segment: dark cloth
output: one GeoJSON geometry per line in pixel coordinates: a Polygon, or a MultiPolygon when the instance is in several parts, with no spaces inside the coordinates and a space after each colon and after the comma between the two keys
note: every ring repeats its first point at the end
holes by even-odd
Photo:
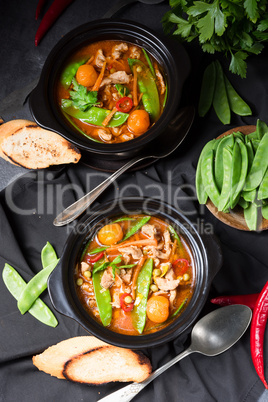
{"type": "MultiPolygon", "coordinates": [[[[194,190],[195,170],[199,154],[205,143],[231,127],[256,123],[257,117],[267,122],[268,99],[267,48],[260,56],[249,58],[247,79],[243,80],[229,73],[226,60],[220,57],[225,71],[238,92],[249,102],[254,116],[243,118],[232,116],[232,125],[224,127],[211,110],[204,120],[197,117],[189,135],[179,149],[169,157],[138,171],[126,173],[98,199],[96,204],[125,196],[143,196],[160,199],[173,205],[193,221],[200,232],[208,231],[216,234],[220,241],[223,254],[223,266],[212,282],[209,298],[223,294],[258,293],[267,281],[267,232],[255,233],[239,231],[225,225],[212,216],[207,209],[198,205],[194,190]]],[[[41,269],[40,252],[47,241],[51,242],[60,257],[65,242],[74,224],[60,228],[53,226],[53,218],[65,207],[101,182],[108,174],[95,171],[81,163],[75,166],[59,167],[38,171],[30,171],[10,184],[0,195],[0,263],[1,271],[6,262],[13,266],[27,281],[41,269]]],[[[94,387],[57,379],[37,370],[32,363],[32,356],[41,352],[49,346],[68,338],[88,333],[73,320],[55,313],[60,324],[54,329],[44,326],[27,313],[22,317],[16,303],[0,278],[0,400],[5,402],[96,401],[123,385],[116,384],[94,387]]],[[[241,340],[228,351],[216,357],[210,357],[194,354],[182,360],[150,384],[136,397],[137,401],[226,402],[254,402],[262,395],[264,388],[255,371],[250,356],[249,329],[241,340]]],[[[37,48],[33,48],[33,37],[38,24],[34,22],[34,6],[12,1],[1,4],[1,52],[7,56],[7,65],[4,57],[0,65],[2,97],[28,83],[37,76],[50,49],[64,33],[84,22],[101,17],[109,6],[109,1],[87,3],[77,0],[64,13],[37,48]],[[7,84],[11,78],[16,65],[17,74],[11,84],[7,84]],[[3,43],[9,38],[8,45],[3,43]]],[[[200,52],[198,47],[193,44],[186,46],[192,62],[191,75],[184,88],[182,104],[197,103],[202,74],[211,57],[200,52]]],[[[156,6],[136,4],[121,13],[120,17],[129,18],[143,23],[160,32],[161,28],[160,19],[168,7],[167,3],[156,6]]],[[[189,331],[173,341],[158,347],[142,350],[150,359],[155,370],[190,345],[189,331]]],[[[30,118],[27,104],[12,117],[30,118]]],[[[266,373],[268,362],[267,335],[266,331],[264,353],[266,373]]],[[[207,301],[202,314],[215,308],[207,301]]],[[[42,299],[51,307],[47,291],[42,294],[42,299]]]]}

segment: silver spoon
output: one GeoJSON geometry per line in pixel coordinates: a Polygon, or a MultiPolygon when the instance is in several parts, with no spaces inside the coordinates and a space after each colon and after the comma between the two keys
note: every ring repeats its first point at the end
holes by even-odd
{"type": "Polygon", "coordinates": [[[141,161],[148,158],[152,158],[156,159],[163,158],[171,154],[181,143],[186,136],[193,122],[195,112],[193,106],[183,108],[179,111],[175,119],[174,118],[168,127],[168,136],[165,137],[165,141],[157,144],[157,149],[152,151],[152,155],[145,154],[136,157],[132,159],[115,172],[94,189],[72,204],[64,210],[54,219],[53,224],[56,226],[63,226],[71,222],[79,216],[98,198],[101,193],[123,173],[131,167],[141,161]]]}
{"type": "Polygon", "coordinates": [[[122,8],[128,5],[137,1],[145,4],[153,5],[158,4],[164,1],[165,0],[120,0],[115,4],[114,4],[108,12],[102,17],[105,18],[110,18],[122,8]]]}
{"type": "Polygon", "coordinates": [[[250,323],[252,315],[250,308],[242,305],[233,305],[220,308],[208,314],[198,321],[193,328],[191,338],[191,345],[183,352],[161,367],[152,373],[147,379],[140,383],[132,383],[105,397],[97,402],[128,402],[134,398],[138,393],[152,381],[166,370],[183,358],[194,352],[209,356],[215,356],[225,351],[235,344],[243,335],[250,323]]]}

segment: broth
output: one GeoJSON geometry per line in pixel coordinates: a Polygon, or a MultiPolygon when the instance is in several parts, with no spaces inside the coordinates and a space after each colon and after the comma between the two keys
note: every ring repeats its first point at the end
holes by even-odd
{"type": "Polygon", "coordinates": [[[192,297],[194,286],[194,261],[189,247],[181,235],[179,236],[169,224],[159,218],[142,215],[128,215],[120,218],[104,226],[98,231],[85,248],[81,258],[81,262],[77,264],[74,277],[77,294],[85,310],[96,320],[111,330],[122,334],[131,335],[148,334],[164,328],[182,313],[192,297]]]}
{"type": "Polygon", "coordinates": [[[82,134],[95,141],[106,143],[118,143],[128,141],[140,136],[153,126],[162,114],[167,94],[164,75],[160,66],[156,60],[143,49],[136,45],[126,42],[105,40],[96,42],[83,47],[73,54],[66,63],[62,71],[56,87],[56,94],[57,102],[66,119],[82,134]]]}

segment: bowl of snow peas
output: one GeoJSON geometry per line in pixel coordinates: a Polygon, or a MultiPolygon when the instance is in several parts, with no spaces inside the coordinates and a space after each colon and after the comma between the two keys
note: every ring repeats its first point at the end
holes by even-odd
{"type": "Polygon", "coordinates": [[[268,147],[268,127],[264,121],[258,120],[256,125],[242,126],[231,129],[206,144],[201,153],[198,161],[196,173],[196,191],[198,200],[200,204],[206,204],[208,208],[214,215],[218,219],[224,223],[236,229],[250,231],[258,231],[268,229],[268,161],[267,157],[268,147]]]}
{"type": "Polygon", "coordinates": [[[60,263],[49,278],[48,287],[51,300],[56,310],[78,322],[83,328],[104,341],[121,347],[136,348],[155,346],[173,339],[189,329],[200,313],[207,299],[211,282],[221,266],[222,260],[220,247],[216,239],[210,235],[199,235],[194,225],[170,205],[146,198],[126,198],[116,202],[110,202],[97,208],[94,213],[84,216],[70,235],[65,245],[60,263]]]}
{"type": "Polygon", "coordinates": [[[30,107],[33,117],[40,126],[57,132],[81,150],[87,158],[109,160],[124,160],[157,146],[160,138],[168,133],[169,123],[174,130],[174,122],[179,107],[183,83],[190,72],[190,60],[184,48],[144,26],[130,21],[104,19],[85,24],[66,34],[51,51],[45,63],[37,86],[30,95],[30,107]]]}

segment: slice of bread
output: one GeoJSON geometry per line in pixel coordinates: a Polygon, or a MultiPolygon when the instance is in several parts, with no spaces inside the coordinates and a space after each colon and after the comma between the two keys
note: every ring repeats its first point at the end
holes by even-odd
{"type": "Polygon", "coordinates": [[[130,350],[113,346],[106,343],[92,336],[83,336],[68,339],[48,348],[41,354],[33,357],[33,364],[39,369],[51,375],[61,379],[65,378],[72,381],[94,385],[117,381],[123,382],[127,382],[131,381],[140,382],[144,380],[150,375],[152,368],[149,359],[140,352],[130,350]]]}
{"type": "Polygon", "coordinates": [[[76,163],[81,159],[81,154],[79,150],[69,142],[57,134],[51,131],[43,129],[35,123],[28,120],[13,120],[0,125],[0,156],[11,163],[30,169],[39,169],[46,168],[52,165],[56,165],[70,163],[76,163]]]}

